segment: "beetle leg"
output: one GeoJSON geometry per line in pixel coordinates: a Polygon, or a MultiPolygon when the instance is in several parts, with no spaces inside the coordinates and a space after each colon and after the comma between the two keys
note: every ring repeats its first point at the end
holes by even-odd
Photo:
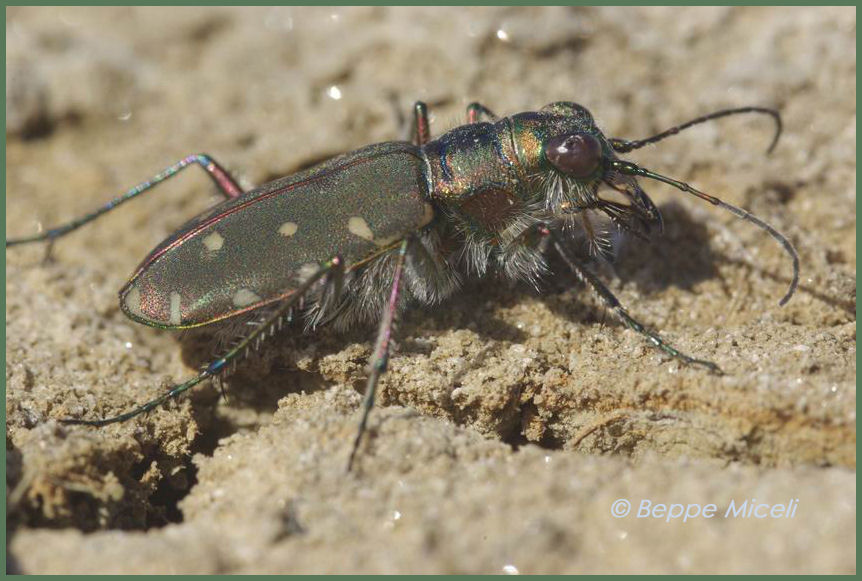
{"type": "Polygon", "coordinates": [[[42,233],[32,236],[6,240],[6,247],[33,242],[49,241],[49,251],[54,241],[63,236],[92,221],[122,204],[153,188],[162,182],[174,176],[182,170],[192,165],[198,165],[206,171],[224,196],[228,199],[234,198],[242,194],[243,190],[224,168],[213,159],[205,154],[193,154],[182,159],[151,178],[135,186],[119,196],[111,200],[96,210],[62,225],[49,229],[42,233]]]}
{"type": "Polygon", "coordinates": [[[655,346],[671,356],[689,364],[700,365],[715,373],[722,374],[721,369],[715,364],[711,362],[694,358],[682,353],[668,344],[656,334],[648,329],[642,324],[630,316],[613,293],[595,274],[568,255],[560,243],[555,239],[554,244],[555,249],[578,278],[592,289],[606,305],[610,309],[616,314],[627,327],[644,336],[655,346]]]}
{"type": "Polygon", "coordinates": [[[414,105],[413,109],[414,117],[414,131],[413,140],[416,145],[420,146],[426,144],[430,139],[430,125],[428,115],[427,105],[421,101],[417,101],[414,105]]]}
{"type": "Polygon", "coordinates": [[[218,376],[226,366],[233,363],[248,349],[251,344],[272,328],[278,326],[282,318],[289,313],[316,283],[333,272],[343,271],[344,265],[341,257],[334,257],[322,265],[318,271],[308,279],[264,321],[225,354],[211,363],[195,377],[183,383],[174,386],[164,394],[125,413],[115,416],[98,420],[90,420],[67,418],[59,420],[62,424],[79,425],[85,425],[99,427],[128,420],[152,410],[164,403],[178,396],[207,379],[218,376]]]}
{"type": "Polygon", "coordinates": [[[369,375],[362,407],[362,416],[349,458],[347,470],[351,470],[360,442],[365,431],[369,414],[374,404],[376,389],[381,375],[385,372],[388,363],[392,332],[395,321],[402,282],[402,276],[409,242],[406,238],[401,244],[398,250],[389,301],[381,319],[373,354],[368,365],[368,371],[369,375]]]}
{"type": "Polygon", "coordinates": [[[496,121],[500,118],[486,107],[476,101],[467,106],[467,122],[471,124],[480,122],[484,117],[490,121],[496,121]]]}

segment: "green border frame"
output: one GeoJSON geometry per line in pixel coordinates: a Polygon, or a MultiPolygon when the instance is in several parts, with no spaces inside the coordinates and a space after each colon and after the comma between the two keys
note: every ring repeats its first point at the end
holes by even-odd
{"type": "MultiPolygon", "coordinates": [[[[583,2],[541,2],[525,0],[516,1],[482,2],[471,1],[463,2],[374,2],[347,2],[336,0],[325,3],[334,6],[360,6],[371,5],[394,6],[570,6],[574,5],[591,6],[597,3],[583,2]]],[[[106,2],[100,1],[84,3],[66,1],[15,3],[3,3],[4,7],[17,6],[112,6],[121,5],[144,6],[245,6],[241,3],[215,0],[210,2],[184,2],[180,4],[164,2],[106,2]]],[[[674,1],[658,3],[633,0],[617,1],[607,4],[611,6],[713,6],[717,5],[730,6],[822,6],[812,1],[742,2],[726,2],[718,4],[707,2],[688,2],[674,1]]],[[[6,199],[5,179],[6,175],[6,119],[5,114],[2,121],[4,136],[2,147],[4,161],[2,169],[4,203],[6,199]]],[[[307,6],[310,2],[281,2],[266,1],[253,3],[254,6],[307,6]]],[[[8,574],[21,574],[17,571],[8,569],[6,527],[2,529],[4,571],[8,574]]],[[[5,426],[6,418],[6,382],[4,373],[2,380],[3,393],[2,394],[3,406],[0,411],[5,426]]],[[[6,493],[6,449],[4,445],[2,456],[2,464],[3,486],[6,493]]],[[[6,53],[6,14],[4,10],[3,46],[4,62],[6,53]]],[[[845,2],[829,2],[828,6],[857,6],[856,2],[845,2]]],[[[7,509],[5,501],[0,509],[5,524],[7,515],[7,509]]],[[[5,348],[0,357],[5,372],[6,366],[5,348]]],[[[90,578],[83,575],[70,575],[63,578],[90,578]]],[[[497,577],[490,575],[471,576],[471,578],[492,578],[497,577]]],[[[3,316],[5,345],[5,331],[6,315],[4,310],[3,316]]],[[[5,284],[5,254],[3,260],[4,268],[3,278],[5,284]]],[[[5,300],[5,285],[0,292],[5,300]]],[[[730,578],[730,575],[719,575],[718,578],[730,578]]],[[[232,577],[224,574],[212,577],[232,577]]],[[[5,219],[2,227],[5,238],[5,219]]],[[[335,577],[351,577],[343,574],[335,577]]],[[[4,106],[6,97],[4,92],[3,100],[4,106]]]]}

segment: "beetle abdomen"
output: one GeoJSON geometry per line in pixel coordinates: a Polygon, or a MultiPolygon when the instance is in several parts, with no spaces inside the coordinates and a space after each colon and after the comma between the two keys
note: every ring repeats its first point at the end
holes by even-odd
{"type": "Polygon", "coordinates": [[[412,144],[394,142],[376,145],[341,156],[302,173],[277,180],[224,203],[198,216],[156,248],[144,261],[120,293],[122,309],[132,318],[149,325],[170,328],[184,328],[206,324],[255,309],[288,296],[325,261],[339,254],[349,270],[388,250],[409,234],[429,224],[434,212],[428,200],[424,158],[412,144]]]}

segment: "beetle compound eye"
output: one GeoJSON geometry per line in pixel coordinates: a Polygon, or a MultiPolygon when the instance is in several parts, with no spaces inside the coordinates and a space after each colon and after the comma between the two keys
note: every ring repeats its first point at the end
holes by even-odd
{"type": "Polygon", "coordinates": [[[586,177],[595,172],[602,155],[601,145],[597,138],[587,133],[578,133],[570,135],[556,137],[549,140],[545,150],[546,157],[554,167],[568,175],[575,177],[586,177]]]}

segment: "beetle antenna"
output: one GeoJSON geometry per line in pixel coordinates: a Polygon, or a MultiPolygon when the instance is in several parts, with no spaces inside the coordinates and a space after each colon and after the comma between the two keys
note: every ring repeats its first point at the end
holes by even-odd
{"type": "Polygon", "coordinates": [[[785,305],[796,291],[799,279],[799,255],[789,240],[772,226],[747,211],[723,201],[718,198],[705,193],[684,182],[658,174],[628,161],[611,160],[610,167],[626,175],[643,177],[663,182],[728,211],[740,218],[752,223],[768,233],[778,242],[791,257],[793,264],[793,275],[787,292],[779,302],[780,307],[785,305]]]}
{"type": "Polygon", "coordinates": [[[770,115],[776,123],[776,130],[772,141],[767,150],[767,155],[771,153],[777,144],[783,129],[781,117],[778,111],[770,108],[756,107],[741,107],[721,110],[710,114],[699,117],[661,132],[650,137],[639,140],[628,140],[611,137],[610,142],[614,150],[619,153],[625,153],[665,139],[693,126],[724,117],[739,114],[756,113],[770,115]]]}

